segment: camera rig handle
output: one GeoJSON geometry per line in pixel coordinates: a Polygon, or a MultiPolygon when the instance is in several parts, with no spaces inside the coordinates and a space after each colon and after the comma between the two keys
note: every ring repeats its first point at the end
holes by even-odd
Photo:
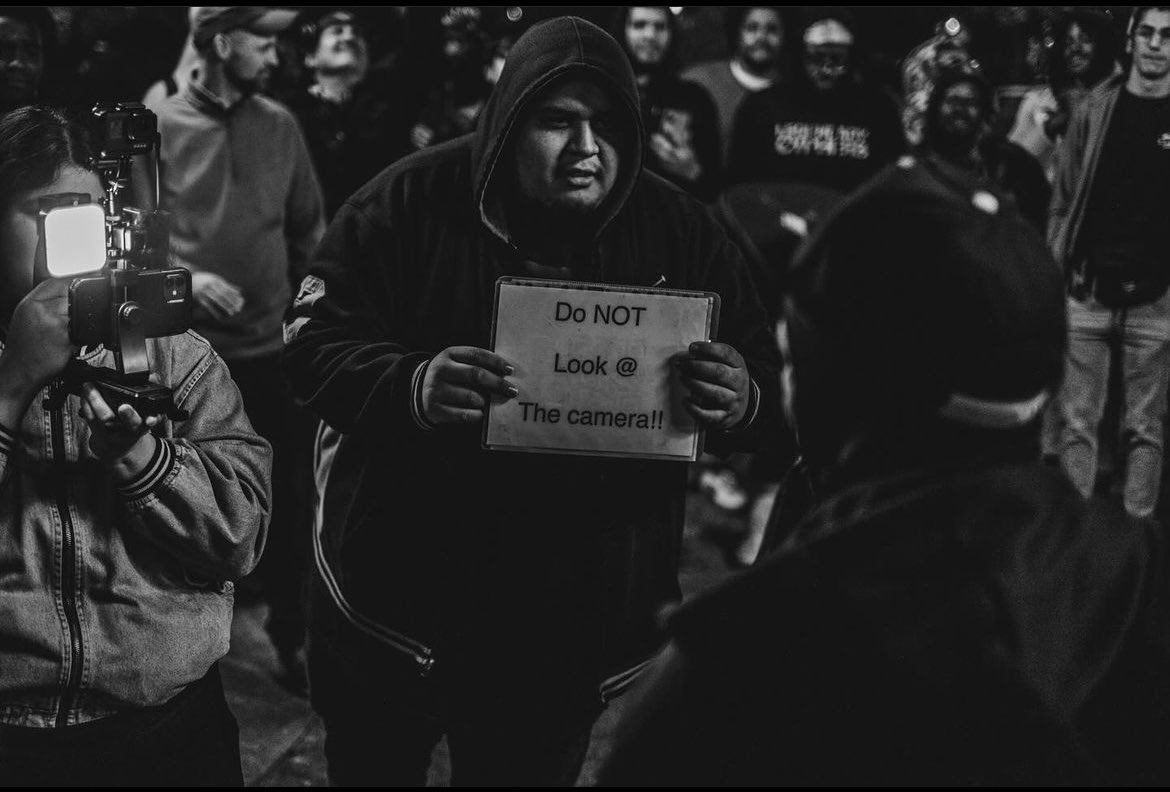
{"type": "Polygon", "coordinates": [[[142,418],[160,414],[173,421],[187,420],[191,415],[174,403],[172,388],[149,382],[146,374],[136,375],[125,375],[111,368],[93,366],[74,360],[51,386],[49,395],[44,404],[45,409],[61,408],[67,395],[82,396],[82,385],[87,382],[93,384],[114,412],[123,404],[130,404],[142,418]]]}

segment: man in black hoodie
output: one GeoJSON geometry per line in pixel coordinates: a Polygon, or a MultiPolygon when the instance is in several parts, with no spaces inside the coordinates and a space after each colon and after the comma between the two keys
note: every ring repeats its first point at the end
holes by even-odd
{"type": "Polygon", "coordinates": [[[777,351],[739,253],[701,204],[642,168],[644,139],[634,75],[619,43],[580,18],[562,17],[537,25],[517,41],[475,133],[401,160],[351,198],[337,214],[289,316],[285,362],[295,393],[324,420],[318,452],[317,585],[311,616],[310,671],[314,704],[326,723],[331,778],[338,783],[423,784],[433,744],[447,734],[455,784],[572,784],[582,763],[593,721],[604,701],[628,686],[657,644],[657,610],[679,597],[677,573],[687,474],[685,465],[656,461],[490,452],[480,446],[484,402],[516,397],[509,362],[489,350],[496,278],[517,275],[715,291],[722,299],[717,341],[694,343],[678,367],[692,416],[707,428],[707,448],[716,452],[750,448],[779,427],[777,351]]]}

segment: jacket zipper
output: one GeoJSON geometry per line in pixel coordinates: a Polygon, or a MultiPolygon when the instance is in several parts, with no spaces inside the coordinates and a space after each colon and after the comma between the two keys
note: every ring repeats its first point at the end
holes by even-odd
{"type": "Polygon", "coordinates": [[[70,645],[69,672],[67,683],[60,699],[56,720],[56,728],[65,728],[68,724],[68,717],[80,688],[84,656],[81,634],[81,628],[77,605],[75,580],[77,566],[75,533],[69,510],[67,477],[63,470],[67,466],[64,431],[64,405],[54,405],[50,411],[51,425],[51,440],[55,467],[61,468],[56,495],[57,507],[61,519],[63,535],[62,584],[63,603],[69,631],[70,645]]]}
{"type": "Polygon", "coordinates": [[[319,527],[315,531],[313,543],[314,555],[319,576],[330,598],[346,620],[352,625],[363,632],[411,658],[417,664],[420,675],[427,676],[433,668],[435,661],[430,648],[365,616],[352,607],[343,595],[326,559],[321,537],[321,531],[319,527]]]}

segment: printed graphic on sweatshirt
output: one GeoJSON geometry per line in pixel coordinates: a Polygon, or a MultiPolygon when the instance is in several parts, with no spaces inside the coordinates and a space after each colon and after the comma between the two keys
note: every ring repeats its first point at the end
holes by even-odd
{"type": "Polygon", "coordinates": [[[833,124],[820,124],[801,122],[788,122],[774,125],[774,147],[777,154],[783,156],[819,156],[857,160],[867,160],[870,156],[870,130],[863,127],[833,124]]]}

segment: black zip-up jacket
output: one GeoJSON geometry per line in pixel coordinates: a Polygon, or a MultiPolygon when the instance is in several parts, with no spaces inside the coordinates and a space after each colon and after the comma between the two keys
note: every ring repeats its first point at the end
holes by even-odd
{"type": "Polygon", "coordinates": [[[684,513],[686,465],[676,463],[482,451],[479,426],[421,428],[411,415],[414,376],[431,357],[450,345],[490,346],[495,281],[502,275],[525,275],[525,258],[509,235],[503,208],[510,200],[509,136],[529,100],[562,75],[592,79],[612,90],[630,132],[614,189],[593,220],[598,230],[573,277],[596,282],[715,291],[722,297],[718,337],[743,353],[760,394],[754,420],[733,432],[708,432],[710,450],[746,449],[779,435],[778,352],[739,252],[699,202],[641,168],[641,124],[633,75],[617,42],[582,20],[567,17],[546,22],[519,41],[474,133],[409,157],[386,170],[344,204],[328,231],[287,322],[285,362],[293,390],[326,423],[319,455],[318,569],[340,613],[355,627],[414,658],[423,671],[435,663],[507,674],[593,685],[609,676],[612,688],[657,645],[655,618],[660,606],[679,597],[676,573],[684,513]]]}

